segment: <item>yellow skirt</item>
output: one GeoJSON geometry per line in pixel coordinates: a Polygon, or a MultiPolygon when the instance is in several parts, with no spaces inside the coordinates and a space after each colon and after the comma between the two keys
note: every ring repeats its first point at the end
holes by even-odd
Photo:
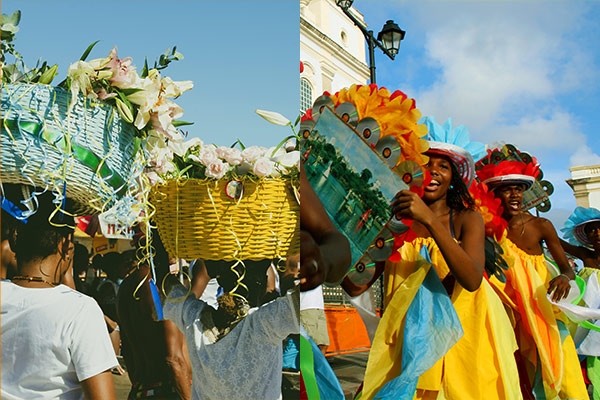
{"type": "Polygon", "coordinates": [[[490,278],[490,283],[510,310],[520,353],[524,362],[532,385],[536,374],[541,375],[545,394],[548,399],[589,399],[585,385],[574,343],[569,334],[562,340],[557,321],[567,322],[567,317],[548,301],[546,295],[549,282],[551,278],[544,255],[531,255],[524,252],[507,238],[503,238],[500,243],[504,252],[503,256],[509,266],[509,270],[505,272],[507,280],[505,284],[500,282],[494,277],[490,278]]]}
{"type": "MultiPolygon", "coordinates": [[[[417,398],[480,400],[509,400],[522,399],[519,387],[519,379],[514,354],[517,348],[513,331],[503,303],[485,279],[478,290],[471,292],[464,290],[459,284],[455,284],[451,299],[465,334],[434,366],[421,376],[417,384],[417,398]]],[[[450,272],[433,238],[418,238],[399,249],[401,261],[393,263],[388,261],[385,270],[385,313],[394,313],[387,324],[380,323],[369,355],[361,399],[371,399],[391,379],[401,373],[402,335],[404,317],[412,299],[418,289],[418,275],[422,273],[416,266],[422,246],[428,247],[433,267],[442,279],[450,272]],[[390,309],[389,304],[406,304],[390,309]]]]}

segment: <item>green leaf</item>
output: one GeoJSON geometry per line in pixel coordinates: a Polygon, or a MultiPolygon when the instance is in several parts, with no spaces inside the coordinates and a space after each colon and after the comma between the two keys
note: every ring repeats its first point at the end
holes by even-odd
{"type": "Polygon", "coordinates": [[[178,120],[173,120],[172,123],[174,127],[178,127],[182,126],[193,125],[194,123],[195,122],[190,122],[178,120]]]}
{"type": "Polygon", "coordinates": [[[125,88],[123,89],[119,89],[119,93],[121,93],[125,95],[125,96],[129,96],[130,95],[144,90],[145,89],[137,88],[125,88]]]}
{"type": "Polygon", "coordinates": [[[285,138],[276,146],[271,154],[272,157],[289,139],[296,138],[296,136],[295,135],[291,135],[285,138]]]}
{"type": "Polygon", "coordinates": [[[239,139],[238,139],[229,147],[233,148],[237,145],[239,145],[242,151],[246,148],[242,141],[239,139]]]}
{"type": "Polygon", "coordinates": [[[148,71],[149,73],[147,58],[145,58],[144,63],[144,65],[142,70],[140,74],[141,79],[142,78],[146,78],[148,75],[148,71]]]}
{"type": "Polygon", "coordinates": [[[81,61],[85,61],[89,55],[91,51],[99,41],[99,39],[88,46],[80,58],[81,61]]]}
{"type": "Polygon", "coordinates": [[[137,154],[137,153],[141,147],[142,139],[139,137],[135,136],[133,141],[134,147],[133,153],[134,155],[137,154]]]}
{"type": "Polygon", "coordinates": [[[23,75],[19,68],[14,64],[8,64],[10,65],[5,65],[2,70],[3,70],[3,81],[7,82],[8,83],[13,83],[19,81],[22,77],[23,75]]]}

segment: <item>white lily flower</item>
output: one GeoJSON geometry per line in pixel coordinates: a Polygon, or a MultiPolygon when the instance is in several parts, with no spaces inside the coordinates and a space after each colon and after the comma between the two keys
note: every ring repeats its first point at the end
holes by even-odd
{"type": "Polygon", "coordinates": [[[187,141],[169,141],[168,145],[174,153],[181,157],[185,155],[189,149],[196,147],[201,147],[203,144],[202,140],[198,138],[193,138],[187,141]]]}
{"type": "Polygon", "coordinates": [[[162,78],[161,83],[163,88],[163,92],[166,97],[174,98],[179,97],[183,93],[190,90],[194,87],[193,81],[189,80],[185,81],[173,81],[170,77],[162,78]]]}
{"type": "Polygon", "coordinates": [[[285,117],[279,113],[271,111],[256,109],[255,112],[260,116],[269,122],[274,124],[283,126],[290,125],[291,125],[291,122],[285,117]]]}
{"type": "Polygon", "coordinates": [[[108,57],[91,60],[87,62],[93,69],[97,71],[103,69],[111,62],[112,58],[110,55],[108,57]]]}
{"type": "Polygon", "coordinates": [[[296,167],[297,169],[299,166],[300,156],[300,152],[296,150],[290,152],[284,153],[274,158],[274,161],[278,163],[288,169],[296,167]]]}
{"type": "Polygon", "coordinates": [[[70,89],[72,97],[69,106],[70,111],[75,104],[79,93],[81,93],[85,96],[94,98],[96,97],[91,84],[90,75],[92,75],[94,71],[92,67],[87,63],[83,61],[78,61],[70,65],[68,69],[67,74],[71,81],[70,89]]]}

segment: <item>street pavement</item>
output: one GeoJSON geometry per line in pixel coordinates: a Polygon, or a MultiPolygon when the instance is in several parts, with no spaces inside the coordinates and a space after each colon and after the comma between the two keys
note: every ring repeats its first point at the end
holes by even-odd
{"type": "Polygon", "coordinates": [[[345,400],[352,400],[363,380],[366,364],[369,352],[367,351],[329,357],[327,359],[339,380],[345,395],[345,400]]]}

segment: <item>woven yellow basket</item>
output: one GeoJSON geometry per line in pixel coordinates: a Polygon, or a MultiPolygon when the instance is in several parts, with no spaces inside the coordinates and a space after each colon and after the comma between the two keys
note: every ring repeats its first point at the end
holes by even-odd
{"type": "Polygon", "coordinates": [[[196,259],[232,261],[237,260],[258,260],[282,258],[299,253],[299,215],[300,207],[289,180],[279,179],[242,180],[243,194],[237,201],[226,194],[226,187],[229,182],[225,180],[212,180],[186,179],[184,180],[169,180],[166,184],[155,186],[151,192],[150,201],[156,209],[155,218],[159,233],[167,251],[173,257],[190,260],[196,259]]]}

